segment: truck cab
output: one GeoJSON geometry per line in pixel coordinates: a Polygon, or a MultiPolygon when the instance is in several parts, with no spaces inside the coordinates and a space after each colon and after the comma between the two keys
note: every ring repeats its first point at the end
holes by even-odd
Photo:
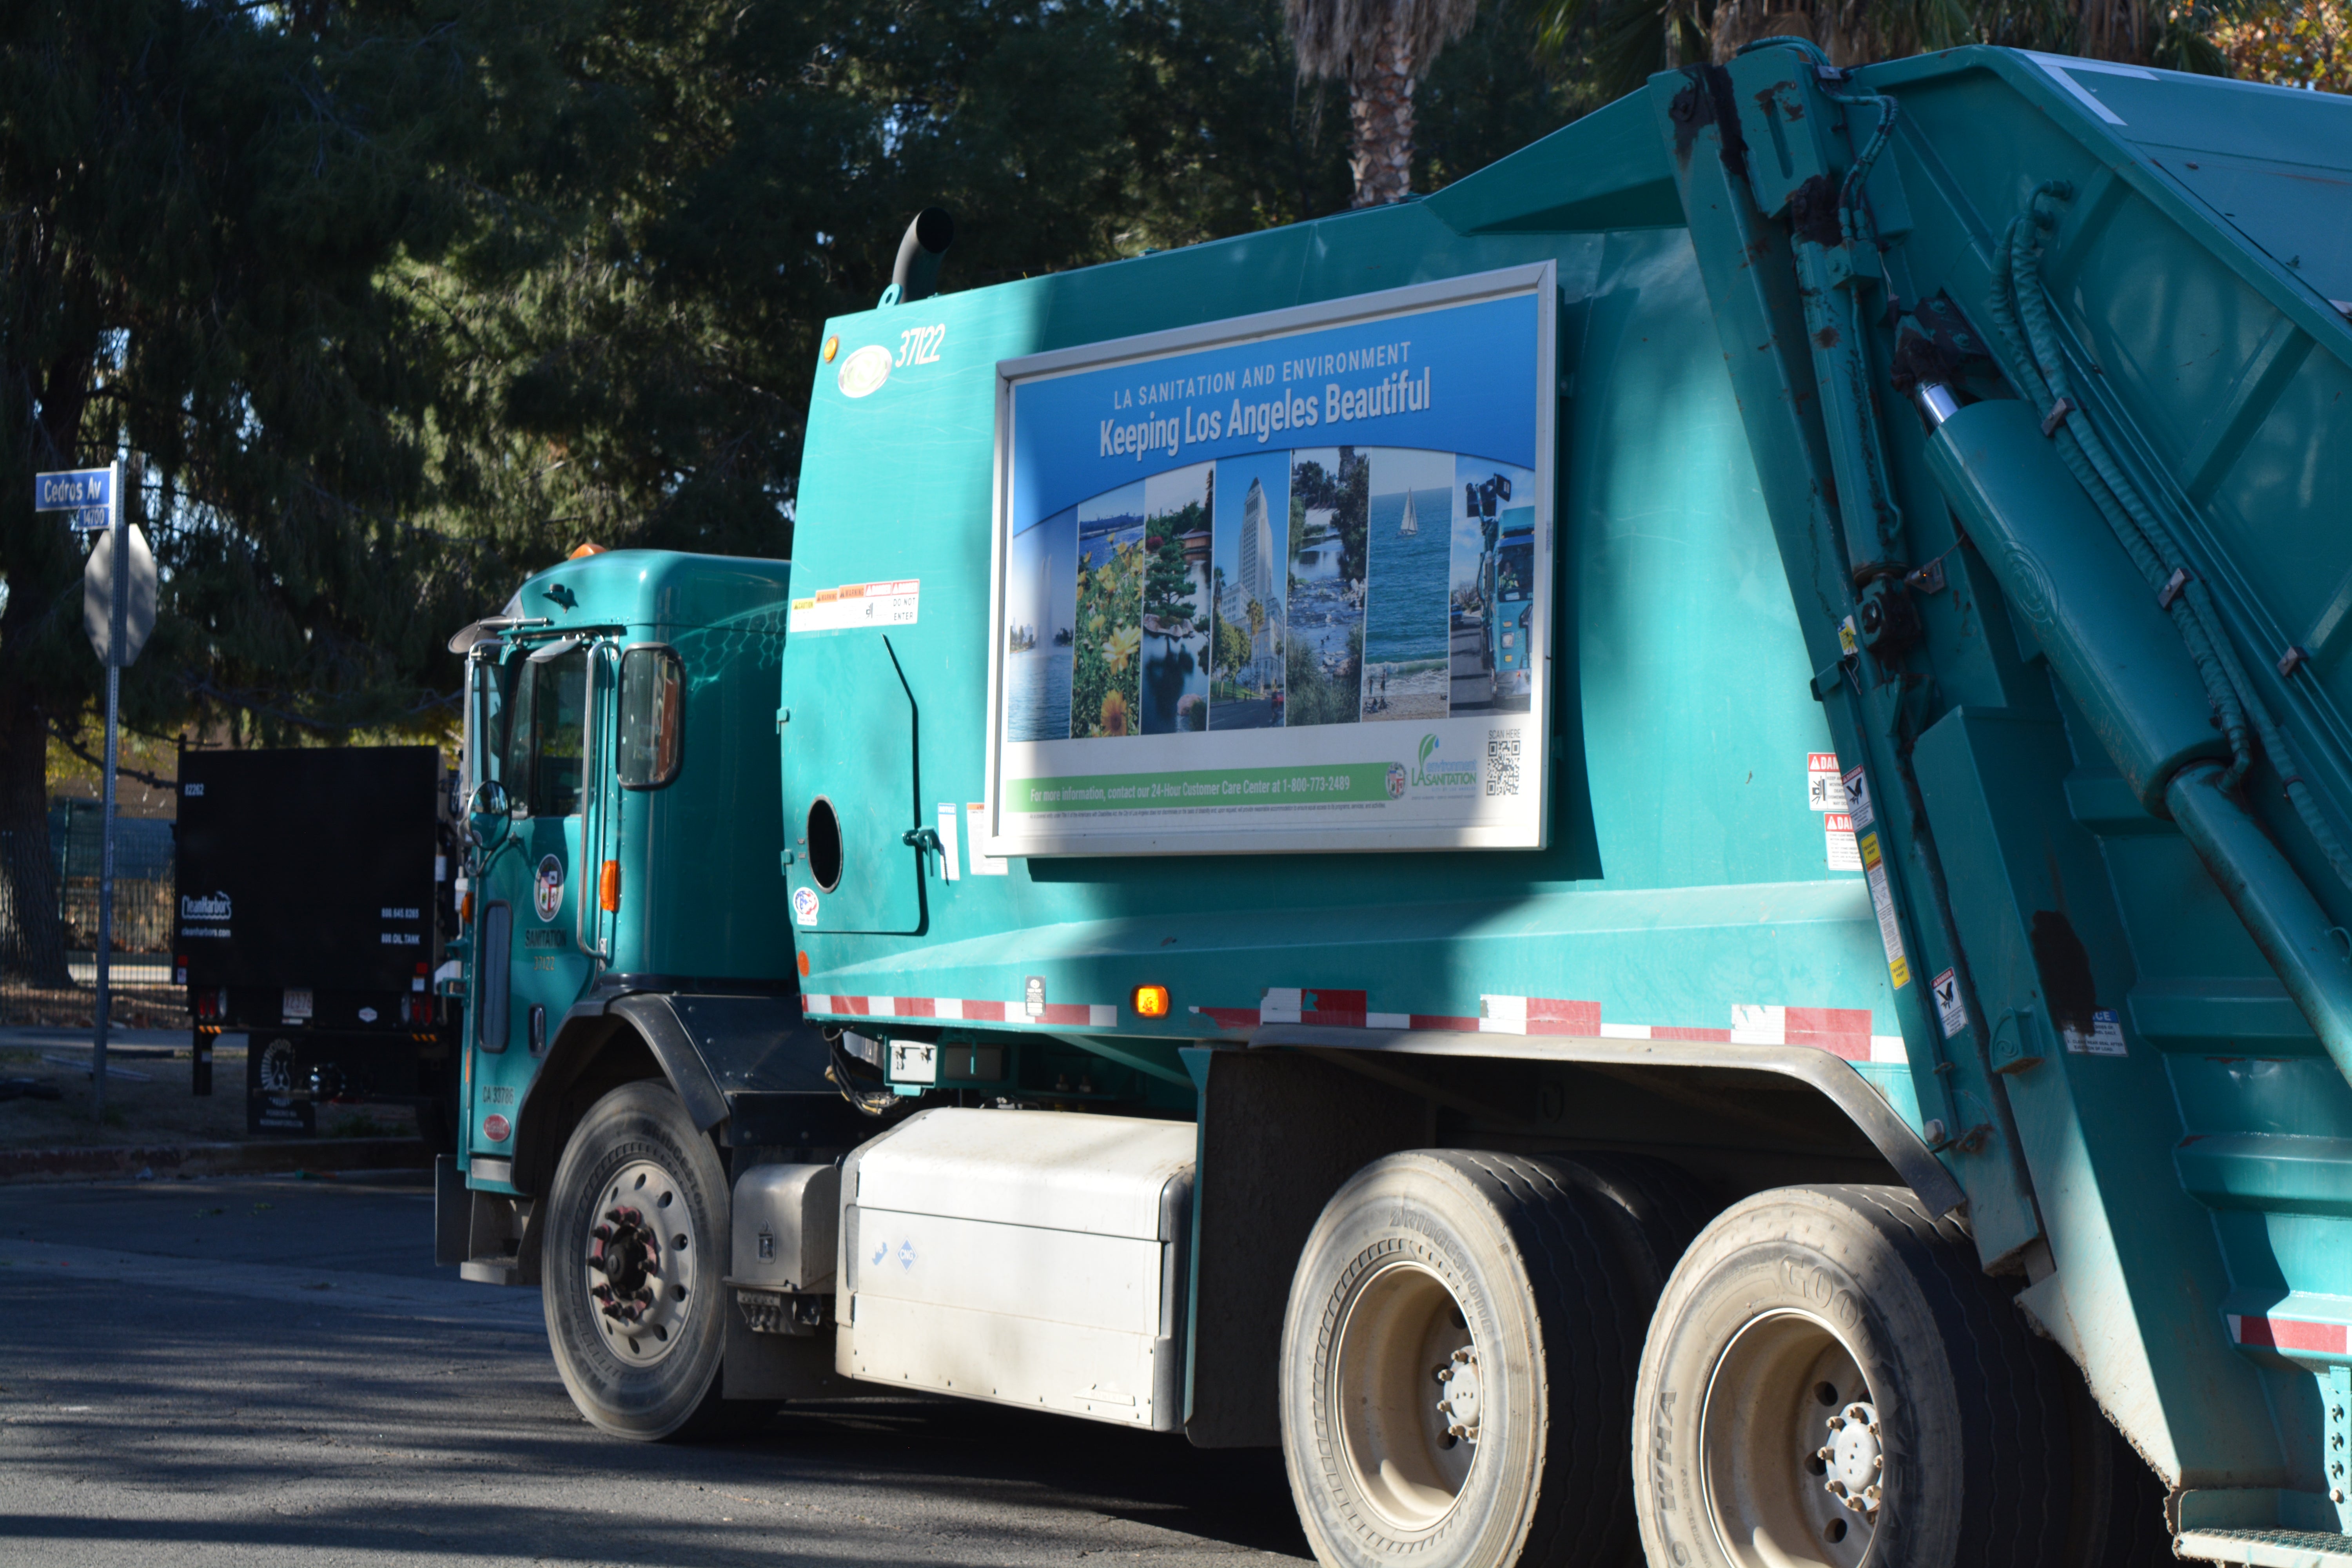
{"type": "Polygon", "coordinates": [[[776,755],[770,746],[787,605],[788,563],[641,551],[584,552],[525,581],[500,615],[469,625],[450,645],[466,658],[466,737],[460,785],[470,847],[459,888],[462,932],[441,984],[464,1000],[458,1146],[442,1172],[440,1254],[485,1281],[527,1284],[537,1275],[532,1194],[542,1194],[588,1097],[631,1079],[667,1081],[700,1132],[812,1087],[772,1058],[823,1046],[800,1027],[793,942],[777,879],[783,839],[776,755]],[[730,1019],[729,1038],[765,1042],[720,1060],[693,1047],[697,1011],[730,1019]]]}

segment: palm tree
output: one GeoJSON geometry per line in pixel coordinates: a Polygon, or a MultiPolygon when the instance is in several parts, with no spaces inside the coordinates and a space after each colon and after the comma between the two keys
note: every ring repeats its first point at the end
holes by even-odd
{"type": "Polygon", "coordinates": [[[1344,78],[1349,93],[1350,155],[1354,182],[1353,206],[1361,207],[1400,201],[1410,194],[1413,143],[1413,93],[1418,81],[1447,43],[1464,36],[1476,17],[1476,0],[1285,0],[1285,14],[1302,78],[1344,78]]]}
{"type": "Polygon", "coordinates": [[[2154,0],[1537,0],[1538,50],[1559,67],[1588,70],[1595,96],[1604,102],[1637,89],[1654,72],[1696,63],[1724,63],[1750,41],[1781,35],[1810,38],[1842,68],[1976,41],[2226,76],[2230,68],[2210,37],[2214,29],[2247,11],[2253,0],[2190,0],[2164,6],[2154,0]]]}

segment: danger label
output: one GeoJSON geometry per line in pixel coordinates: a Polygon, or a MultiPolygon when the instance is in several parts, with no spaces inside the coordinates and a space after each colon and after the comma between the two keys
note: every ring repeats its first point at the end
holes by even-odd
{"type": "Polygon", "coordinates": [[[1825,858],[1828,868],[1834,870],[1859,871],[1864,868],[1851,816],[1843,813],[1828,813],[1823,817],[1825,835],[1825,858]]]}
{"type": "Polygon", "coordinates": [[[1809,807],[1815,812],[1843,814],[1849,809],[1837,756],[1833,753],[1809,753],[1807,763],[1807,792],[1809,807]]]}

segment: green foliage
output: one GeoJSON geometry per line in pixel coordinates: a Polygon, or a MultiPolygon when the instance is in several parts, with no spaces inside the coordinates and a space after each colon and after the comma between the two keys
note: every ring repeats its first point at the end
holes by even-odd
{"type": "Polygon", "coordinates": [[[1184,553],[1182,535],[1207,528],[1203,509],[1196,501],[1173,513],[1153,520],[1152,526],[1160,531],[1147,540],[1149,565],[1143,591],[1143,614],[1162,627],[1162,635],[1176,637],[1176,624],[1202,618],[1205,613],[1195,598],[1197,585],[1184,553]]]}
{"type": "Polygon", "coordinates": [[[1331,525],[1342,544],[1341,575],[1350,582],[1361,582],[1366,574],[1369,513],[1369,456],[1343,447],[1336,474],[1312,459],[1299,463],[1293,475],[1294,515],[1299,520],[1293,531],[1294,545],[1315,542],[1300,538],[1305,509],[1331,509],[1331,525]]]}
{"type": "Polygon", "coordinates": [[[1252,658],[1252,640],[1248,627],[1220,616],[1217,622],[1213,645],[1213,673],[1218,680],[1237,681],[1246,671],[1252,658]]]}
{"type": "Polygon", "coordinates": [[[1360,626],[1349,628],[1346,658],[1336,672],[1325,673],[1310,642],[1295,638],[1288,647],[1285,674],[1286,693],[1284,726],[1360,722],[1360,674],[1362,666],[1362,629],[1360,626]]]}

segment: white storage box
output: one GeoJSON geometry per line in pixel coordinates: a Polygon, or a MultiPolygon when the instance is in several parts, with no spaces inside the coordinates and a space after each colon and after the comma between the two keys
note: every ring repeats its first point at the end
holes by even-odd
{"type": "Polygon", "coordinates": [[[837,1369],[845,1375],[1170,1431],[1182,1421],[1181,1330],[1196,1136],[1192,1123],[1047,1111],[942,1109],[921,1113],[852,1153],[843,1169],[837,1369]]]}

